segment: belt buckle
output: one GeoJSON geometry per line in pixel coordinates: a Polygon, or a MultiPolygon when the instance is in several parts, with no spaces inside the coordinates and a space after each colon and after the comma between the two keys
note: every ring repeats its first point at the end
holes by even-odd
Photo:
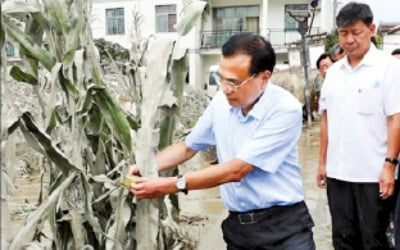
{"type": "Polygon", "coordinates": [[[238,215],[239,223],[243,225],[250,224],[254,224],[256,223],[254,213],[243,213],[238,215]]]}

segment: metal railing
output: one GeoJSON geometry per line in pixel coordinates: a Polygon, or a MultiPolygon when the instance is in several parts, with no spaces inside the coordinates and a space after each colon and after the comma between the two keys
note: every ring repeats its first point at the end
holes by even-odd
{"type": "MultiPolygon", "coordinates": [[[[270,41],[273,47],[286,47],[287,45],[299,42],[301,40],[301,36],[299,32],[295,29],[286,29],[272,28],[267,30],[266,35],[266,39],[270,41]]],[[[201,44],[201,49],[209,49],[220,48],[228,40],[230,36],[241,32],[245,32],[248,30],[220,30],[216,31],[206,31],[202,33],[201,44]]],[[[320,27],[314,27],[311,31],[311,35],[320,33],[320,27]]],[[[259,33],[258,31],[254,33],[259,33]]]]}
{"type": "Polygon", "coordinates": [[[202,33],[201,48],[204,49],[208,49],[219,48],[233,35],[243,32],[253,32],[258,34],[259,32],[258,31],[238,30],[220,30],[216,31],[205,31],[202,33]]]}

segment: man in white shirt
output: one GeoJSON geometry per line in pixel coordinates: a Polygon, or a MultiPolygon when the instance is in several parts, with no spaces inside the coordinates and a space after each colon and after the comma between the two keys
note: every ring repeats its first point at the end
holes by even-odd
{"type": "Polygon", "coordinates": [[[375,31],[372,11],[368,5],[352,2],[343,7],[336,18],[340,45],[345,51],[346,57],[332,65],[328,70],[326,78],[322,88],[320,102],[321,123],[320,146],[320,158],[317,176],[317,185],[322,188],[327,188],[328,201],[332,219],[332,236],[335,249],[389,249],[385,233],[389,223],[390,212],[393,208],[395,200],[395,175],[398,155],[400,150],[400,62],[392,57],[378,50],[370,41],[375,31]]]}

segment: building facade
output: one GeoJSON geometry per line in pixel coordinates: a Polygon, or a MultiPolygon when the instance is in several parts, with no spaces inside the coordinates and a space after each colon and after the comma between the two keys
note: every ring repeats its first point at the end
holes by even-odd
{"type": "Polygon", "coordinates": [[[377,32],[381,37],[381,43],[380,45],[383,51],[390,53],[394,50],[396,49],[400,49],[400,24],[399,22],[393,23],[381,22],[379,25],[377,32]]]}
{"type": "MultiPolygon", "coordinates": [[[[214,69],[219,60],[221,47],[226,40],[233,34],[246,31],[258,33],[271,42],[277,54],[277,67],[284,68],[290,66],[290,51],[299,51],[297,44],[301,37],[298,31],[299,23],[289,15],[289,9],[311,13],[307,23],[310,28],[308,35],[312,37],[322,37],[334,29],[334,14],[335,0],[329,0],[314,1],[306,0],[208,0],[209,11],[204,22],[200,23],[183,39],[190,45],[189,52],[189,82],[200,87],[208,85],[208,77],[210,69],[214,69]]],[[[154,34],[158,36],[176,36],[175,27],[181,15],[182,9],[190,0],[93,0],[91,23],[94,38],[103,38],[109,41],[118,43],[128,49],[135,36],[145,38],[154,34]]],[[[316,55],[324,49],[310,50],[310,57],[314,50],[316,55]]]]}

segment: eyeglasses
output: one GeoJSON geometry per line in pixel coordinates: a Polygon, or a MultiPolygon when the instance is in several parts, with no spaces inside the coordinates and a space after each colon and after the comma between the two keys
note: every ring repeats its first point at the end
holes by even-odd
{"type": "Polygon", "coordinates": [[[235,83],[231,81],[227,80],[223,80],[219,74],[218,73],[214,73],[212,74],[214,78],[219,86],[223,86],[225,85],[232,89],[232,90],[236,90],[243,86],[244,85],[256,76],[258,74],[254,74],[252,75],[248,78],[239,83],[235,83]]]}

